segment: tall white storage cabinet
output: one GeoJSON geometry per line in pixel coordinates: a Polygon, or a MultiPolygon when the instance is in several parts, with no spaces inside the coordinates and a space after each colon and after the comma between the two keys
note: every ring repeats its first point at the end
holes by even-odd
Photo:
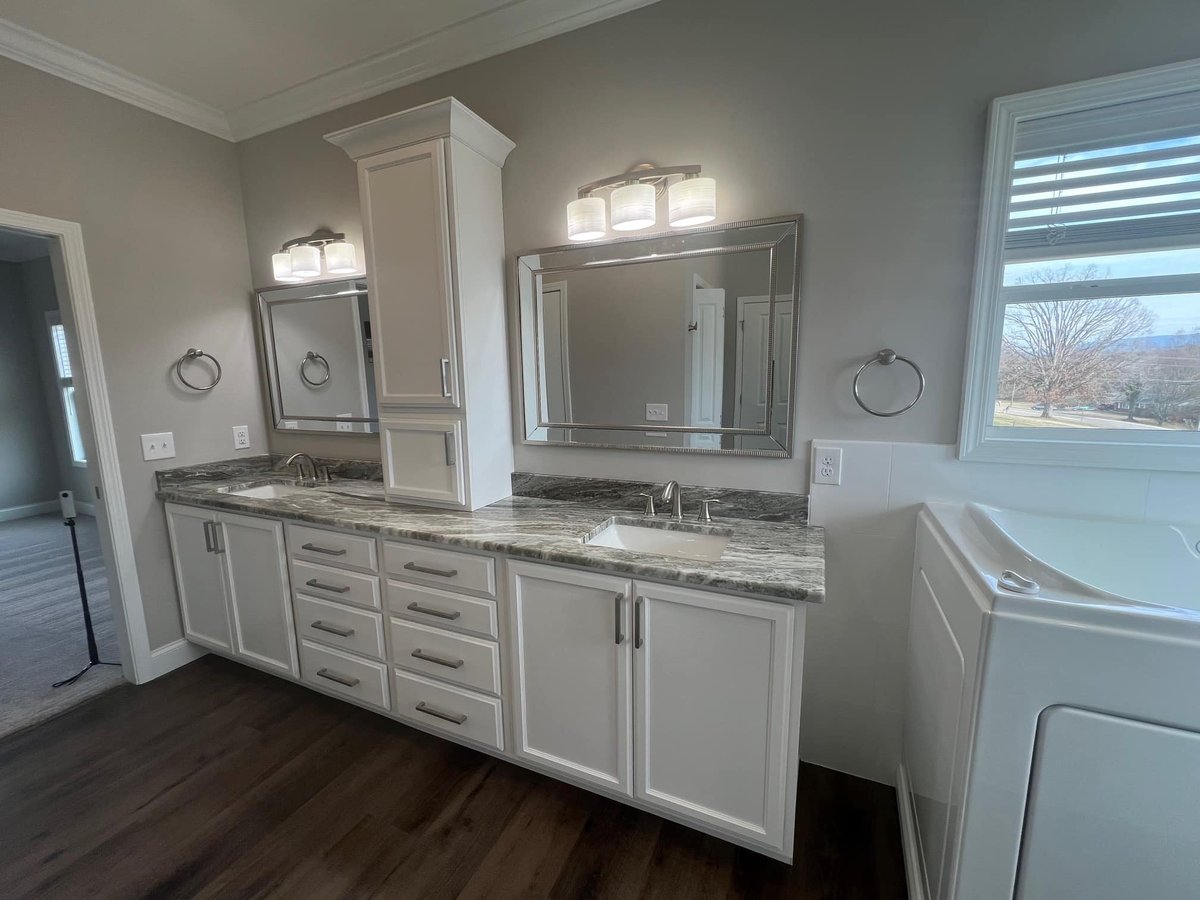
{"type": "Polygon", "coordinates": [[[475,510],[511,494],[512,450],[505,298],[501,168],[514,143],[451,97],[325,136],[357,162],[370,298],[385,485],[389,500],[475,510]]]}

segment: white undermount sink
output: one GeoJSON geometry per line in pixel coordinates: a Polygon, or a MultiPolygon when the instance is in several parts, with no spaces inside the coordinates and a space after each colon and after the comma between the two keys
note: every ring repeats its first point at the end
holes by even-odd
{"type": "Polygon", "coordinates": [[[237,496],[261,499],[277,499],[311,491],[311,488],[301,486],[285,484],[270,483],[243,488],[227,492],[232,496],[237,496]]]}
{"type": "Polygon", "coordinates": [[[614,516],[583,540],[586,544],[677,558],[704,561],[718,561],[730,540],[731,534],[725,529],[701,526],[682,526],[671,523],[650,523],[644,520],[614,516]]]}

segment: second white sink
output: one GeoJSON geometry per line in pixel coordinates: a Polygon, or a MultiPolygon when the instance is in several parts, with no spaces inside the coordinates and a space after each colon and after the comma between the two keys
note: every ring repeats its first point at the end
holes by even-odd
{"type": "Polygon", "coordinates": [[[269,483],[227,492],[232,496],[238,496],[262,499],[277,499],[311,491],[312,488],[294,485],[269,483]]]}
{"type": "Polygon", "coordinates": [[[586,544],[670,557],[703,561],[718,561],[730,541],[730,534],[723,529],[704,526],[691,526],[668,523],[651,524],[643,520],[614,517],[601,525],[594,533],[584,539],[586,544]]]}

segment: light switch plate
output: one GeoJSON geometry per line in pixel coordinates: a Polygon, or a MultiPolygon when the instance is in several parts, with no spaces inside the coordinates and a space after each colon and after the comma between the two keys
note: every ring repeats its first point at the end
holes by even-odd
{"type": "Polygon", "coordinates": [[[235,450],[250,449],[250,444],[249,429],[247,425],[236,425],[232,427],[233,429],[233,445],[235,450]]]}
{"type": "Polygon", "coordinates": [[[813,445],[813,476],[812,480],[814,484],[840,485],[842,472],[842,448],[820,445],[813,445]]]}
{"type": "Polygon", "coordinates": [[[645,407],[645,417],[646,421],[653,421],[664,422],[668,421],[668,404],[662,403],[647,403],[645,407]]]}
{"type": "Polygon", "coordinates": [[[171,431],[166,433],[142,434],[141,438],[143,459],[147,461],[172,458],[176,456],[173,434],[171,431]]]}

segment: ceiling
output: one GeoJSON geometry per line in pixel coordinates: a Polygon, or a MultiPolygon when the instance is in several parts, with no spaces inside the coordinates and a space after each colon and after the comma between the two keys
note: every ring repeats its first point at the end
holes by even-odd
{"type": "Polygon", "coordinates": [[[0,261],[7,262],[23,262],[42,257],[48,256],[50,251],[50,238],[0,228],[0,261]]]}
{"type": "Polygon", "coordinates": [[[0,53],[230,140],[240,140],[393,88],[654,2],[650,0],[363,0],[339,3],[321,0],[113,0],[0,0],[0,53]]]}

